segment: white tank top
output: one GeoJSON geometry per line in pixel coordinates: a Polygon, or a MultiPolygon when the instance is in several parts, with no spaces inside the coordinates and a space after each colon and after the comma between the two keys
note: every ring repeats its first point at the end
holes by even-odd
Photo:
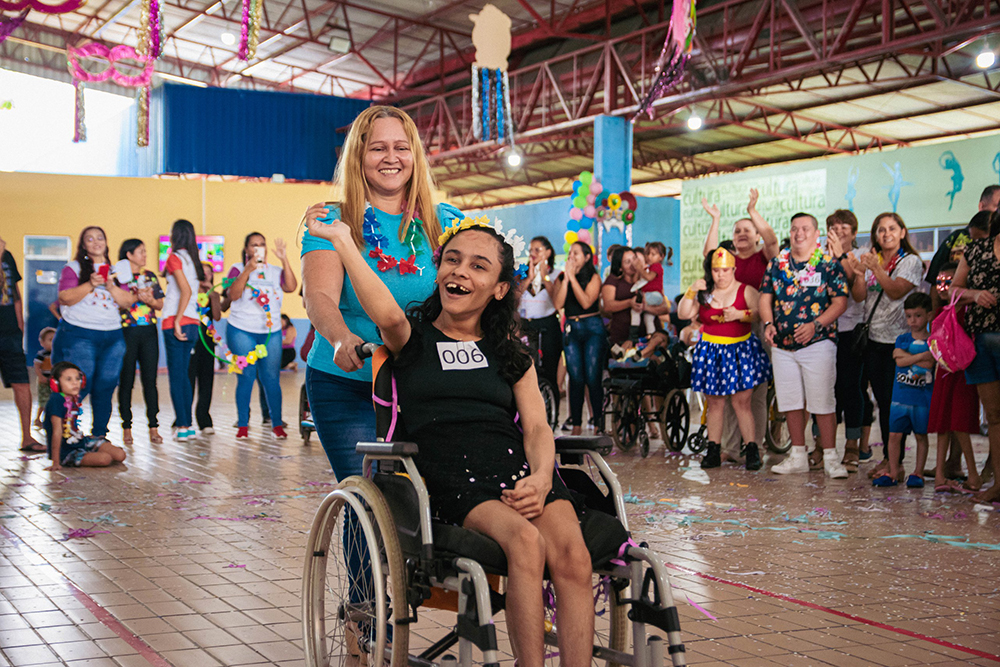
{"type": "MultiPolygon", "coordinates": [[[[182,272],[191,290],[191,296],[184,311],[181,316],[195,320],[199,319],[197,299],[199,284],[196,268],[187,251],[182,249],[171,252],[182,262],[182,272]]],[[[176,315],[180,299],[180,289],[173,274],[166,276],[167,285],[161,317],[165,319],[176,315]]]]}

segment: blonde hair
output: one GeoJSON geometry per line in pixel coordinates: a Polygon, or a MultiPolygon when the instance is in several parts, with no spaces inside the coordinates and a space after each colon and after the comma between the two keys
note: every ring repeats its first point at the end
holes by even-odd
{"type": "Polygon", "coordinates": [[[423,222],[423,229],[433,251],[439,246],[438,239],[442,232],[432,197],[433,180],[430,169],[416,125],[407,113],[397,108],[386,106],[372,106],[361,113],[354,121],[345,141],[342,154],[337,164],[333,182],[341,187],[340,219],[351,228],[352,236],[359,249],[364,246],[363,223],[366,202],[370,200],[370,192],[363,166],[373,124],[376,119],[394,118],[401,122],[413,157],[413,173],[407,187],[402,223],[398,232],[399,238],[403,242],[411,220],[415,217],[423,222]]]}

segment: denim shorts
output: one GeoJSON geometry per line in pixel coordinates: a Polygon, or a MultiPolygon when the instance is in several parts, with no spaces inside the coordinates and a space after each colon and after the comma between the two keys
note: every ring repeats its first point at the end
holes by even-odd
{"type": "Polygon", "coordinates": [[[965,372],[967,384],[974,385],[1000,381],[1000,332],[976,333],[975,340],[976,356],[965,372]]]}
{"type": "Polygon", "coordinates": [[[890,410],[890,433],[901,433],[905,435],[912,433],[920,435],[927,435],[930,410],[928,405],[917,406],[892,402],[890,410]]]}

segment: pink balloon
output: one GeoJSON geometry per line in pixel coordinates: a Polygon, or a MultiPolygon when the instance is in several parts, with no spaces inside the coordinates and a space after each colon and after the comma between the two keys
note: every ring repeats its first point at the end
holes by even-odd
{"type": "Polygon", "coordinates": [[[586,207],[583,211],[584,215],[589,218],[595,218],[597,213],[595,207],[592,203],[586,207]]]}
{"type": "Polygon", "coordinates": [[[591,240],[591,236],[589,230],[581,229],[578,233],[579,240],[585,243],[589,244],[591,240]]]}
{"type": "Polygon", "coordinates": [[[589,193],[593,195],[599,195],[603,191],[603,187],[599,181],[595,179],[591,183],[589,187],[589,193]]]}
{"type": "Polygon", "coordinates": [[[570,211],[570,216],[572,220],[578,221],[583,218],[583,210],[576,208],[572,208],[570,211]]]}
{"type": "MultiPolygon", "coordinates": [[[[591,205],[595,204],[596,200],[596,195],[594,194],[589,194],[586,198],[587,203],[591,205]]],[[[592,217],[594,216],[589,216],[592,217]]]]}

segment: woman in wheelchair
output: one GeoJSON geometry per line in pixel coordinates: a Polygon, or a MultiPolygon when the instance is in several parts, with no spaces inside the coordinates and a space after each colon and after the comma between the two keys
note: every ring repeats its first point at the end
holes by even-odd
{"type": "Polygon", "coordinates": [[[432,509],[439,519],[483,533],[500,544],[508,560],[507,624],[520,667],[540,667],[544,658],[543,574],[547,566],[558,602],[560,659],[568,667],[589,665],[594,625],[591,558],[586,548],[570,493],[554,471],[555,447],[530,354],[518,337],[513,236],[508,230],[506,239],[482,219],[467,219],[443,233],[434,261],[437,270],[436,288],[427,300],[404,313],[358,251],[349,228],[341,222],[309,221],[309,233],[332,241],[366,312],[378,326],[386,347],[393,356],[402,429],[419,448],[418,464],[430,492],[432,509]]]}

